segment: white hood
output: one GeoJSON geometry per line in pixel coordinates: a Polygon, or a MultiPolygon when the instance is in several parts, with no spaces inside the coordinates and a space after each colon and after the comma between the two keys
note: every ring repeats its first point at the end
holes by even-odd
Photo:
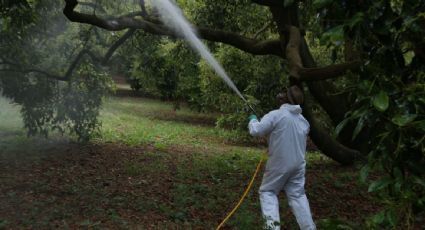
{"type": "Polygon", "coordinates": [[[292,113],[296,114],[300,114],[302,113],[302,109],[301,109],[300,105],[284,104],[279,108],[284,109],[292,113]]]}

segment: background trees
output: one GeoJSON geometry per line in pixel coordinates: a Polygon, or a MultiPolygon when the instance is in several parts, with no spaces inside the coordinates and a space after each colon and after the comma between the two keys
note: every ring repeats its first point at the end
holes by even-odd
{"type": "MultiPolygon", "coordinates": [[[[209,45],[231,75],[240,89],[264,112],[273,108],[272,97],[284,85],[297,84],[304,88],[308,99],[304,107],[304,113],[311,125],[311,137],[324,154],[343,164],[351,164],[357,159],[368,159],[369,164],[362,171],[364,176],[371,167],[382,170],[386,176],[371,184],[370,191],[382,191],[393,205],[376,219],[377,224],[395,225],[397,219],[410,219],[412,212],[418,212],[424,207],[424,148],[423,143],[425,126],[424,115],[424,41],[425,7],[423,1],[339,1],[325,0],[303,1],[279,0],[227,1],[198,0],[177,2],[196,26],[201,37],[209,41],[209,45]],[[406,210],[398,216],[396,210],[406,210]],[[255,57],[251,55],[268,55],[263,57],[255,57]]],[[[20,1],[1,1],[0,86],[2,93],[23,106],[22,110],[29,133],[47,133],[50,129],[69,130],[83,139],[88,139],[96,128],[98,109],[110,78],[104,74],[105,67],[121,45],[119,56],[129,71],[127,75],[135,88],[169,99],[187,101],[195,108],[206,111],[218,111],[228,114],[220,119],[219,124],[235,127],[243,124],[243,106],[196,56],[192,54],[170,29],[158,21],[156,13],[145,1],[115,1],[79,2],[75,0],[55,1],[20,1]]]]}

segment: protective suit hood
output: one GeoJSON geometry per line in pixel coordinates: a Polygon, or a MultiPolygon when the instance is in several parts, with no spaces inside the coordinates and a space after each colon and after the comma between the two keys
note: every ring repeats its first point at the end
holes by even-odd
{"type": "Polygon", "coordinates": [[[297,105],[287,104],[286,103],[284,104],[279,108],[282,109],[287,110],[292,113],[295,114],[300,114],[302,113],[302,109],[301,109],[300,105],[297,105]]]}

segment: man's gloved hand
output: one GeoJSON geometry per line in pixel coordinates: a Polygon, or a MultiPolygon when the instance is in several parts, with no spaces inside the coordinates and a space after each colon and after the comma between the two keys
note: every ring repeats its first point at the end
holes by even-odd
{"type": "Polygon", "coordinates": [[[251,114],[248,119],[250,121],[256,119],[254,120],[258,120],[256,115],[252,114],[251,114]]]}

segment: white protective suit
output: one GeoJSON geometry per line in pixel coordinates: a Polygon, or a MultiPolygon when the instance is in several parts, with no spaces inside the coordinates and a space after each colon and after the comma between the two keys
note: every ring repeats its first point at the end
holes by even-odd
{"type": "Polygon", "coordinates": [[[309,123],[301,114],[302,110],[299,105],[283,104],[280,109],[271,111],[262,118],[260,122],[256,119],[251,120],[248,125],[250,134],[254,136],[262,136],[269,135],[269,158],[267,162],[261,186],[259,191],[262,213],[265,218],[269,229],[280,230],[280,223],[278,196],[277,196],[281,190],[285,191],[290,206],[294,214],[301,230],[312,230],[316,229],[310,210],[309,204],[304,190],[305,176],[305,157],[307,136],[309,131],[309,123]]]}

